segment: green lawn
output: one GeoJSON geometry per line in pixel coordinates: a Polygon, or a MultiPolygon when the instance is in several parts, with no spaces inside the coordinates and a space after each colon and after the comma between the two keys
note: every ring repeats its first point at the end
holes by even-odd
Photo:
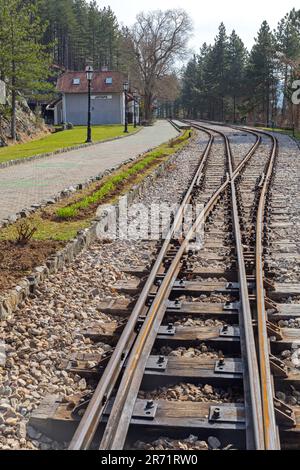
{"type": "MultiPolygon", "coordinates": [[[[40,154],[53,152],[57,150],[79,145],[85,143],[87,130],[85,126],[78,126],[73,129],[55,133],[40,139],[21,144],[18,144],[2,148],[0,148],[0,163],[11,160],[24,158],[40,154]]],[[[92,131],[92,137],[94,142],[98,142],[115,137],[124,135],[124,126],[116,125],[109,125],[105,126],[93,126],[92,131]]],[[[133,132],[135,130],[133,126],[129,126],[129,132],[133,132]]]]}
{"type": "MultiPolygon", "coordinates": [[[[261,128],[267,131],[271,131],[278,132],[283,134],[287,134],[288,135],[293,136],[293,131],[291,130],[287,130],[279,128],[270,128],[264,127],[266,128],[261,128]]],[[[300,131],[296,131],[295,129],[295,138],[300,140],[300,131]]]]}

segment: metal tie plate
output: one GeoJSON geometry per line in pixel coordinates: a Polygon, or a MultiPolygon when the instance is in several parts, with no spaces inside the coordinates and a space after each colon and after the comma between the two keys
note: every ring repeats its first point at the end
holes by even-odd
{"type": "Polygon", "coordinates": [[[223,310],[228,311],[240,310],[239,309],[239,302],[226,302],[223,307],[223,310]]]}
{"type": "Polygon", "coordinates": [[[211,406],[209,413],[209,421],[215,423],[245,423],[244,407],[240,407],[223,405],[221,406],[211,406]]]}
{"type": "Polygon", "coordinates": [[[132,415],[132,419],[145,420],[154,420],[158,406],[157,402],[156,402],[152,400],[138,400],[135,405],[134,410],[132,415]]]}
{"type": "Polygon", "coordinates": [[[176,332],[176,329],[173,324],[172,324],[165,326],[166,325],[160,326],[160,327],[158,331],[158,335],[170,336],[174,336],[176,332]]]}
{"type": "Polygon", "coordinates": [[[214,368],[215,373],[224,374],[231,374],[242,375],[243,373],[243,368],[242,361],[238,360],[219,359],[216,363],[215,366],[215,370],[214,368]]]}
{"type": "Polygon", "coordinates": [[[171,310],[177,309],[175,310],[180,310],[182,305],[181,302],[176,300],[177,301],[172,301],[168,300],[167,303],[167,309],[173,309],[171,310]]]}
{"type": "Polygon", "coordinates": [[[164,356],[150,356],[147,363],[146,367],[146,371],[165,371],[167,367],[168,363],[168,358],[164,356]]]}
{"type": "Polygon", "coordinates": [[[224,325],[220,330],[220,337],[226,338],[224,337],[233,338],[239,338],[240,336],[240,331],[239,327],[233,326],[224,325]]]}
{"type": "Polygon", "coordinates": [[[229,290],[239,290],[240,286],[240,284],[236,282],[230,282],[226,284],[226,289],[229,290]]]}

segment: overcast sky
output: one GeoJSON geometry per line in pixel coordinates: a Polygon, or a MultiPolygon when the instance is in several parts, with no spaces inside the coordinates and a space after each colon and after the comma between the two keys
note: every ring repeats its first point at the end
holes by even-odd
{"type": "Polygon", "coordinates": [[[183,1],[174,0],[97,0],[101,7],[110,5],[112,9],[118,17],[119,22],[130,26],[134,21],[137,12],[157,9],[180,8],[184,8],[190,15],[194,23],[194,35],[190,43],[190,45],[196,52],[203,42],[211,43],[216,35],[218,26],[222,20],[225,23],[228,33],[234,28],[249,49],[253,45],[254,39],[262,21],[266,19],[270,25],[272,29],[275,28],[279,20],[289,11],[294,7],[298,9],[296,0],[286,0],[282,1],[270,0],[252,0],[248,1],[228,0],[185,0],[183,1]]]}

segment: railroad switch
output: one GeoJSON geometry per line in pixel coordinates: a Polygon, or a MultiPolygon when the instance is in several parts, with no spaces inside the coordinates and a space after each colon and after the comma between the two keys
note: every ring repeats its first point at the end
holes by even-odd
{"type": "Polygon", "coordinates": [[[271,354],[269,355],[270,359],[270,362],[271,370],[274,376],[277,377],[284,378],[288,378],[287,367],[285,363],[278,358],[271,354]]]}
{"type": "MultiPolygon", "coordinates": [[[[282,341],[283,339],[281,328],[279,327],[275,324],[269,321],[266,321],[266,328],[268,336],[271,340],[276,341],[282,341]]],[[[258,326],[257,320],[253,320],[252,323],[254,328],[257,330],[258,326]]]]}
{"type": "Polygon", "coordinates": [[[268,291],[273,291],[275,290],[275,286],[273,281],[270,280],[265,278],[264,281],[264,285],[265,289],[270,290],[268,291]]]}
{"type": "Polygon", "coordinates": [[[269,337],[274,337],[279,341],[283,340],[282,331],[281,333],[281,328],[279,327],[275,324],[269,321],[266,321],[267,332],[269,337]]]}
{"type": "Polygon", "coordinates": [[[274,405],[276,420],[279,426],[290,427],[296,427],[296,420],[294,412],[292,408],[287,405],[283,402],[274,397],[274,405]]]}
{"type": "Polygon", "coordinates": [[[273,310],[274,312],[278,312],[278,308],[276,303],[274,301],[267,297],[265,297],[265,308],[268,310],[273,310]]]}
{"type": "Polygon", "coordinates": [[[82,397],[79,402],[72,410],[71,414],[74,419],[81,419],[81,418],[85,412],[92,398],[93,394],[94,393],[90,392],[82,397]]]}

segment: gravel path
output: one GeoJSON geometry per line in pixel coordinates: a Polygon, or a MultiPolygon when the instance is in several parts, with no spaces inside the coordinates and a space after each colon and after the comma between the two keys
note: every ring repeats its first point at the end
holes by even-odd
{"type": "Polygon", "coordinates": [[[300,243],[299,239],[300,223],[300,151],[296,143],[290,138],[281,134],[275,134],[279,141],[279,153],[271,198],[271,202],[274,214],[270,217],[271,225],[270,241],[274,243],[271,248],[271,252],[267,259],[275,274],[275,280],[279,282],[300,282],[300,243]]]}

